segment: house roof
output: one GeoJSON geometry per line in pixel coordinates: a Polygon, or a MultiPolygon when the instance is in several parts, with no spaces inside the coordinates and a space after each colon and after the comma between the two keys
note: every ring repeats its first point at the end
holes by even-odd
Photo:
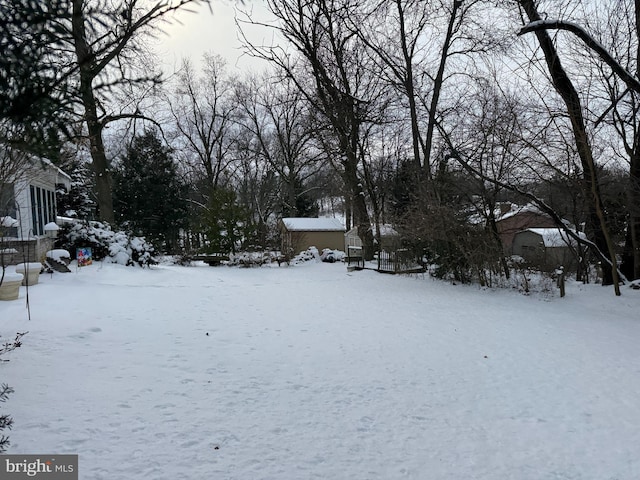
{"type": "Polygon", "coordinates": [[[516,206],[502,215],[497,216],[496,221],[498,222],[520,214],[529,213],[548,216],[534,204],[529,203],[523,206],[516,206]]]}
{"type": "MultiPolygon", "coordinates": [[[[557,228],[532,228],[525,230],[541,236],[544,246],[549,248],[558,247],[565,247],[569,245],[575,245],[576,241],[572,238],[570,238],[566,232],[557,228]]],[[[586,240],[587,238],[583,232],[576,231],[575,233],[581,238],[586,240]]]]}
{"type": "Polygon", "coordinates": [[[338,219],[332,218],[310,218],[290,217],[288,218],[282,218],[282,222],[289,231],[335,231],[344,232],[345,229],[343,225],[338,219]]]}
{"type": "Polygon", "coordinates": [[[49,160],[47,158],[41,157],[38,159],[49,168],[56,172],[58,174],[65,178],[66,180],[71,181],[71,179],[70,175],[65,172],[61,169],[55,165],[49,160]]]}

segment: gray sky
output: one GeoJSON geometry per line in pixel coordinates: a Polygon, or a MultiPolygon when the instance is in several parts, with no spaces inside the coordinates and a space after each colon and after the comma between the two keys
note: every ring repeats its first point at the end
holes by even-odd
{"type": "MultiPolygon", "coordinates": [[[[213,0],[210,5],[211,9],[206,4],[193,7],[194,13],[180,12],[171,23],[162,27],[166,33],[159,38],[155,49],[164,63],[164,68],[168,74],[179,68],[182,57],[190,57],[195,63],[201,58],[203,53],[208,51],[221,55],[227,60],[230,71],[262,70],[266,66],[264,62],[242,55],[239,33],[235,21],[235,11],[236,5],[240,8],[252,10],[255,17],[263,20],[271,18],[267,9],[264,0],[246,0],[244,6],[235,2],[227,0],[213,0]]],[[[252,28],[247,32],[254,41],[261,41],[266,37],[270,37],[270,33],[265,29],[252,28]]]]}

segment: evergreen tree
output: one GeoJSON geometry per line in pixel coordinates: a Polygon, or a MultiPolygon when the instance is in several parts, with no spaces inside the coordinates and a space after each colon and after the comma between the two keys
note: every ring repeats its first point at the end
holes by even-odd
{"type": "Polygon", "coordinates": [[[64,164],[63,171],[68,172],[71,178],[71,185],[68,191],[64,188],[58,187],[56,191],[56,201],[59,215],[86,220],[90,220],[94,218],[94,214],[96,207],[96,203],[92,191],[93,184],[89,164],[82,160],[74,157],[64,164]]]}
{"type": "Polygon", "coordinates": [[[206,250],[210,253],[236,253],[241,242],[251,239],[253,235],[249,211],[245,208],[238,204],[235,193],[231,190],[223,188],[218,188],[211,194],[203,219],[203,230],[206,235],[208,243],[206,250]]]}
{"type": "Polygon", "coordinates": [[[143,134],[136,136],[114,172],[114,195],[117,220],[129,226],[136,235],[144,235],[159,251],[174,252],[178,249],[179,229],[186,227],[187,209],[186,202],[187,188],[178,175],[177,167],[173,159],[171,149],[163,145],[155,130],[146,130],[143,134]]]}
{"type": "Polygon", "coordinates": [[[0,136],[22,147],[46,144],[47,130],[53,123],[58,128],[65,128],[64,116],[71,90],[68,80],[72,70],[65,64],[59,38],[59,25],[70,18],[68,0],[52,0],[45,2],[38,0],[0,0],[0,9],[2,20],[0,20],[0,44],[3,50],[0,59],[0,122],[11,124],[12,128],[0,130],[0,136]],[[27,142],[25,136],[38,142],[27,142]]]}
{"type": "Polygon", "coordinates": [[[317,217],[319,213],[319,207],[318,203],[308,192],[300,179],[296,179],[294,185],[296,196],[295,207],[296,217],[317,217]]]}

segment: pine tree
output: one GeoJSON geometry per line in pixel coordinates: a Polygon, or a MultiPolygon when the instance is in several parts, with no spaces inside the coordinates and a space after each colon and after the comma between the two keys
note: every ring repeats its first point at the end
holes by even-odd
{"type": "Polygon", "coordinates": [[[236,253],[240,243],[252,237],[252,231],[249,212],[243,207],[238,204],[235,192],[224,188],[218,188],[212,193],[203,217],[203,230],[206,235],[208,243],[206,250],[210,253],[236,253]]]}
{"type": "Polygon", "coordinates": [[[305,188],[302,181],[298,179],[296,179],[294,187],[296,192],[296,199],[295,206],[296,216],[301,217],[317,217],[319,213],[319,206],[317,201],[309,193],[305,188]]]}
{"type": "Polygon", "coordinates": [[[119,222],[127,226],[137,235],[143,235],[160,251],[172,253],[178,250],[179,229],[186,227],[187,210],[186,201],[187,187],[181,180],[170,148],[164,145],[155,130],[146,130],[143,134],[135,137],[114,172],[114,193],[116,216],[119,222]]]}

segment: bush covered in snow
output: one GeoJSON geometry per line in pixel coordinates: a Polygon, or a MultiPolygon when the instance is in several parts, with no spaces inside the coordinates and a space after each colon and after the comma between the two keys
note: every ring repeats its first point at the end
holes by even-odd
{"type": "Polygon", "coordinates": [[[158,263],[153,257],[154,247],[142,238],[123,231],[114,232],[108,224],[94,221],[88,222],[78,221],[65,226],[61,233],[60,246],[70,252],[74,257],[77,248],[91,247],[94,260],[103,260],[124,265],[135,265],[146,266],[158,263]]]}
{"type": "Polygon", "coordinates": [[[345,256],[345,252],[337,250],[327,249],[323,249],[322,253],[319,258],[324,262],[331,263],[344,261],[345,256]]]}
{"type": "Polygon", "coordinates": [[[230,260],[227,265],[233,266],[237,266],[246,268],[251,267],[258,267],[269,264],[277,260],[277,254],[274,252],[241,252],[239,253],[230,255],[230,260]]]}
{"type": "Polygon", "coordinates": [[[317,248],[312,246],[306,250],[301,252],[292,259],[292,263],[295,265],[300,264],[311,261],[320,262],[321,258],[320,254],[317,248]]]}

